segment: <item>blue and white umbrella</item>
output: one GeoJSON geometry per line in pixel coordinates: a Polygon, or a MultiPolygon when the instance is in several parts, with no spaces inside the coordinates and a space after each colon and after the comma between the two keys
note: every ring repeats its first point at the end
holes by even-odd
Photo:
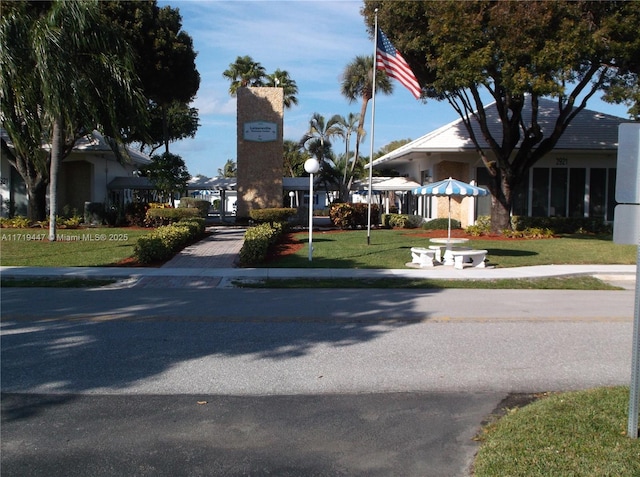
{"type": "Polygon", "coordinates": [[[454,196],[485,196],[490,193],[484,188],[475,186],[461,181],[456,180],[450,177],[450,178],[413,189],[412,193],[416,195],[429,195],[439,197],[448,197],[449,205],[448,239],[450,239],[451,231],[451,197],[454,196]]]}

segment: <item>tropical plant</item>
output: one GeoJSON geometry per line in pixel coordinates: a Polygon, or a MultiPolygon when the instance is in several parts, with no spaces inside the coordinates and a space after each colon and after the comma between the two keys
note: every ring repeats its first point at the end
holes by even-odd
{"type": "MultiPolygon", "coordinates": [[[[50,208],[49,217],[49,239],[56,241],[57,179],[60,162],[69,154],[77,140],[96,128],[101,128],[104,134],[119,140],[122,126],[131,123],[132,119],[145,117],[144,101],[135,72],[132,54],[128,46],[100,13],[96,2],[76,1],[55,1],[46,3],[30,2],[17,2],[3,5],[3,13],[0,22],[0,39],[3,47],[0,51],[0,90],[2,94],[2,124],[15,148],[7,157],[25,181],[29,195],[29,217],[44,212],[46,188],[43,184],[49,183],[50,208]],[[49,142],[51,146],[47,151],[42,148],[43,141],[49,142]]],[[[10,151],[3,139],[3,152],[10,151]]]]}
{"type": "Polygon", "coordinates": [[[283,175],[290,177],[300,177],[304,175],[304,163],[309,157],[309,153],[305,150],[301,150],[300,144],[294,141],[288,140],[284,140],[283,145],[284,152],[283,153],[283,175]]]}
{"type": "Polygon", "coordinates": [[[237,177],[237,166],[235,161],[228,159],[225,164],[223,168],[218,168],[218,177],[226,178],[230,178],[237,177]]]}
{"type": "Polygon", "coordinates": [[[351,136],[355,131],[357,140],[362,140],[366,134],[364,130],[359,130],[358,125],[360,121],[360,117],[358,114],[351,113],[346,117],[340,115],[336,126],[341,129],[341,136],[345,142],[345,151],[343,160],[338,159],[338,169],[342,171],[342,175],[340,183],[340,201],[345,202],[348,200],[350,191],[354,178],[356,178],[356,167],[360,161],[359,156],[350,157],[350,148],[351,136]]]}
{"type": "Polygon", "coordinates": [[[255,62],[250,56],[238,56],[235,62],[229,65],[228,69],[224,71],[222,75],[226,78],[231,81],[229,92],[231,96],[236,96],[238,88],[242,87],[257,86],[264,86],[265,82],[266,72],[264,68],[259,62],[255,62]]]}
{"type": "Polygon", "coordinates": [[[284,108],[288,109],[298,104],[298,100],[296,96],[298,93],[298,88],[295,81],[291,79],[288,72],[283,70],[278,69],[273,73],[266,76],[265,86],[272,87],[283,87],[284,103],[284,108]]]}
{"type": "MultiPolygon", "coordinates": [[[[346,66],[342,74],[341,91],[342,95],[346,97],[350,104],[360,98],[361,100],[361,107],[358,125],[356,131],[356,136],[354,158],[359,158],[360,144],[364,134],[364,124],[368,103],[372,99],[373,93],[373,67],[374,65],[373,56],[357,56],[354,60],[346,66]]],[[[391,94],[393,91],[393,85],[384,71],[377,71],[375,76],[376,78],[376,93],[391,94]]]]}
{"type": "Polygon", "coordinates": [[[363,13],[372,32],[376,14],[380,27],[403,54],[423,88],[427,98],[448,102],[461,118],[490,178],[488,187],[492,195],[491,224],[494,232],[511,228],[510,217],[515,189],[527,176],[529,169],[554,148],[568,127],[598,91],[611,94],[604,99],[632,101],[638,90],[638,75],[640,71],[640,44],[637,27],[640,22],[640,2],[575,2],[571,1],[499,2],[486,1],[466,2],[401,2],[395,1],[366,1],[363,13]],[[553,126],[542,130],[537,104],[542,96],[556,99],[558,115],[553,126]],[[487,94],[493,98],[497,114],[489,118],[484,103],[487,94]],[[488,122],[498,120],[501,127],[491,129],[488,122]],[[480,127],[481,138],[473,130],[474,123],[480,127]],[[525,103],[531,106],[531,114],[524,114],[525,103]]]}

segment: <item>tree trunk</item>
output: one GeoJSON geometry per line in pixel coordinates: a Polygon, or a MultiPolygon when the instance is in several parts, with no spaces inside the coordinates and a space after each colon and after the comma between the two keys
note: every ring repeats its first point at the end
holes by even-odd
{"type": "Polygon", "coordinates": [[[45,179],[41,177],[31,178],[25,181],[25,185],[28,197],[27,210],[27,218],[32,222],[43,221],[46,217],[46,197],[48,185],[45,179]]]}
{"type": "Polygon", "coordinates": [[[511,230],[511,224],[512,192],[512,186],[505,178],[503,174],[499,174],[497,177],[493,178],[491,186],[491,231],[494,233],[500,233],[506,229],[511,230]]]}
{"type": "Polygon", "coordinates": [[[53,121],[52,136],[50,173],[49,194],[49,241],[52,242],[56,241],[56,227],[57,205],[57,187],[59,167],[62,154],[62,150],[64,146],[63,137],[63,119],[59,116],[53,121]]]}

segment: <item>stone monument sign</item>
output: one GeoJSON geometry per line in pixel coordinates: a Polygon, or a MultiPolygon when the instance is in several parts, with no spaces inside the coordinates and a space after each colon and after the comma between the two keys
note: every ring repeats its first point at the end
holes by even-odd
{"type": "Polygon", "coordinates": [[[261,208],[282,207],[283,147],[283,89],[278,87],[242,87],[237,90],[237,215],[239,219],[249,218],[249,210],[261,208]]]}

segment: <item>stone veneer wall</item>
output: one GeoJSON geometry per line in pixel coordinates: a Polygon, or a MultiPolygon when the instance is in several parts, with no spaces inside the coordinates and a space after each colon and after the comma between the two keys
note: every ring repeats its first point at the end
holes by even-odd
{"type": "Polygon", "coordinates": [[[282,207],[283,181],[283,89],[276,87],[244,87],[237,90],[237,215],[239,219],[249,218],[249,210],[260,208],[282,207]],[[243,133],[244,123],[256,121],[265,121],[277,124],[277,140],[264,142],[245,141],[243,133]]]}

